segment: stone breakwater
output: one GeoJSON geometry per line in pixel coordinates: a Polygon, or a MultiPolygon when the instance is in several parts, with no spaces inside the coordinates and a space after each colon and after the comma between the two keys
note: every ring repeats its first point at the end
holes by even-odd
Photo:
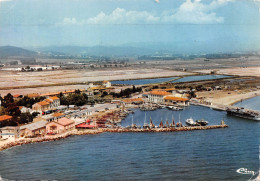
{"type": "Polygon", "coordinates": [[[116,132],[120,133],[129,132],[135,133],[148,132],[172,132],[185,131],[202,130],[215,129],[222,128],[226,128],[229,126],[225,124],[224,125],[220,125],[202,126],[187,127],[169,128],[160,128],[142,129],[130,129],[122,128],[106,129],[107,128],[101,129],[105,132],[116,132]]]}
{"type": "Polygon", "coordinates": [[[229,127],[225,124],[223,125],[202,126],[188,127],[168,128],[162,128],[142,129],[136,129],[116,128],[103,128],[91,130],[72,130],[63,134],[51,136],[49,135],[44,136],[46,137],[30,138],[22,138],[16,141],[10,142],[0,146],[0,151],[16,146],[27,144],[37,143],[49,141],[54,141],[64,139],[70,136],[75,135],[80,135],[97,134],[105,132],[120,133],[125,133],[129,132],[133,133],[137,133],[158,132],[173,132],[184,131],[203,130],[223,128],[229,127]]]}
{"type": "Polygon", "coordinates": [[[22,138],[16,141],[11,142],[4,144],[1,146],[0,147],[0,151],[16,146],[24,145],[24,144],[41,143],[39,142],[54,141],[64,139],[70,136],[76,135],[80,135],[97,134],[102,133],[103,131],[99,129],[95,129],[97,130],[83,130],[81,131],[73,130],[63,134],[51,136],[49,135],[44,136],[46,137],[28,138],[22,138]]]}

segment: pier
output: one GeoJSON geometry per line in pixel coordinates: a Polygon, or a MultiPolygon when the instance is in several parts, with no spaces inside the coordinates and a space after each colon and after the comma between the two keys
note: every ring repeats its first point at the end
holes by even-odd
{"type": "Polygon", "coordinates": [[[218,125],[202,126],[187,126],[183,127],[165,128],[153,128],[145,129],[123,128],[105,128],[101,129],[105,132],[115,132],[122,133],[127,132],[134,133],[151,132],[170,132],[187,131],[200,130],[217,129],[222,128],[226,128],[229,126],[225,124],[220,124],[222,125],[218,125]]]}

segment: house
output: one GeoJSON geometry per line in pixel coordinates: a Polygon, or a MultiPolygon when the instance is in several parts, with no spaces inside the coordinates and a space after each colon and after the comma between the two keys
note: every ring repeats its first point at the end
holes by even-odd
{"type": "Polygon", "coordinates": [[[46,128],[47,134],[57,134],[62,133],[64,132],[72,129],[75,128],[75,121],[73,120],[71,120],[65,117],[62,118],[51,122],[50,122],[46,124],[46,128]]]}
{"type": "Polygon", "coordinates": [[[79,118],[72,118],[70,119],[74,120],[75,124],[76,127],[81,124],[86,122],[85,119],[79,118]]]}
{"type": "Polygon", "coordinates": [[[20,109],[21,113],[29,113],[33,111],[31,109],[24,106],[19,106],[19,111],[20,109]]]}
{"type": "Polygon", "coordinates": [[[13,95],[14,100],[18,100],[23,97],[21,96],[23,95],[18,94],[14,94],[16,95],[13,95]]]}
{"type": "Polygon", "coordinates": [[[1,124],[1,123],[10,121],[12,118],[12,116],[7,115],[3,115],[1,116],[0,117],[0,126],[1,124]]]}
{"type": "Polygon", "coordinates": [[[27,97],[32,98],[40,97],[40,95],[36,93],[31,93],[33,94],[28,94],[27,97]]]}
{"type": "Polygon", "coordinates": [[[169,104],[171,105],[176,104],[186,106],[190,105],[189,104],[189,99],[180,97],[169,96],[165,96],[167,97],[164,97],[165,104],[169,104]]]}
{"type": "Polygon", "coordinates": [[[33,123],[21,126],[20,127],[20,136],[23,137],[32,137],[41,136],[45,135],[46,131],[46,127],[47,121],[43,120],[33,123]]]}
{"type": "Polygon", "coordinates": [[[0,128],[0,139],[4,140],[8,139],[9,140],[14,140],[18,138],[19,136],[19,131],[18,127],[12,126],[5,126],[7,127],[0,128]]]}
{"type": "Polygon", "coordinates": [[[141,98],[134,98],[130,99],[123,99],[123,102],[126,104],[134,104],[139,105],[137,104],[141,104],[145,101],[141,98]]]}
{"type": "Polygon", "coordinates": [[[64,113],[56,112],[51,115],[56,119],[59,119],[66,116],[65,115],[64,113]]]}
{"type": "Polygon", "coordinates": [[[60,105],[60,99],[58,97],[54,96],[52,97],[50,97],[40,102],[38,102],[32,105],[32,109],[35,111],[40,112],[44,111],[57,109],[60,105]]]}
{"type": "Polygon", "coordinates": [[[173,90],[172,93],[173,96],[176,97],[188,98],[187,94],[188,96],[190,92],[190,90],[173,90]]]}
{"type": "Polygon", "coordinates": [[[42,102],[38,102],[32,105],[32,109],[35,111],[39,112],[46,111],[50,109],[50,103],[46,101],[40,101],[42,102]]]}
{"type": "Polygon", "coordinates": [[[164,97],[170,95],[171,95],[171,93],[164,91],[156,90],[154,90],[148,93],[148,100],[149,102],[158,103],[164,103],[164,97]]]}
{"type": "Polygon", "coordinates": [[[58,97],[54,96],[53,97],[49,97],[48,100],[52,100],[52,107],[54,108],[58,108],[56,107],[60,106],[60,99],[58,97]]]}
{"type": "Polygon", "coordinates": [[[111,87],[111,82],[110,82],[106,80],[104,80],[102,84],[103,86],[107,88],[111,87]]]}

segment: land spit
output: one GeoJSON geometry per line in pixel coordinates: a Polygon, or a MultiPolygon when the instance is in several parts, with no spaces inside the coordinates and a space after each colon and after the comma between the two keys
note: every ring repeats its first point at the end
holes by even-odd
{"type": "Polygon", "coordinates": [[[20,146],[20,145],[36,143],[42,142],[59,140],[64,139],[70,136],[76,135],[80,135],[97,134],[106,132],[119,133],[134,133],[163,132],[172,132],[185,131],[202,130],[215,129],[222,128],[226,128],[229,126],[225,124],[220,125],[200,126],[191,127],[187,127],[169,128],[162,128],[142,129],[137,129],[117,128],[102,128],[91,130],[72,130],[66,133],[52,136],[48,135],[44,137],[32,138],[22,138],[16,141],[10,142],[7,143],[2,145],[0,143],[0,151],[16,146],[20,146]]]}

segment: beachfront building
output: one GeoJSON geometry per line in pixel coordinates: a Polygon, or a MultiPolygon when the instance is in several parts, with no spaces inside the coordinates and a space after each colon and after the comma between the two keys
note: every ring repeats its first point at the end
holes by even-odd
{"type": "Polygon", "coordinates": [[[1,116],[0,117],[0,126],[4,124],[5,123],[9,122],[12,118],[12,116],[7,115],[3,115],[1,116]]]}
{"type": "Polygon", "coordinates": [[[75,128],[75,121],[67,118],[65,117],[62,118],[48,123],[46,125],[47,134],[56,134],[63,133],[74,128],[75,128]]]}
{"type": "Polygon", "coordinates": [[[164,91],[156,90],[154,90],[148,93],[148,102],[157,103],[164,103],[164,97],[170,95],[171,95],[171,93],[164,91]]]}
{"type": "Polygon", "coordinates": [[[12,141],[18,138],[19,134],[19,130],[18,127],[14,126],[5,126],[7,127],[0,128],[0,140],[12,140],[12,141]]]}
{"type": "Polygon", "coordinates": [[[165,96],[164,99],[164,103],[168,105],[173,105],[177,104],[179,105],[188,106],[189,104],[189,99],[180,97],[170,96],[165,96]]]}
{"type": "Polygon", "coordinates": [[[33,123],[21,126],[20,127],[20,136],[23,137],[29,137],[44,136],[46,132],[46,127],[47,121],[42,120],[34,123],[33,123]]]}

